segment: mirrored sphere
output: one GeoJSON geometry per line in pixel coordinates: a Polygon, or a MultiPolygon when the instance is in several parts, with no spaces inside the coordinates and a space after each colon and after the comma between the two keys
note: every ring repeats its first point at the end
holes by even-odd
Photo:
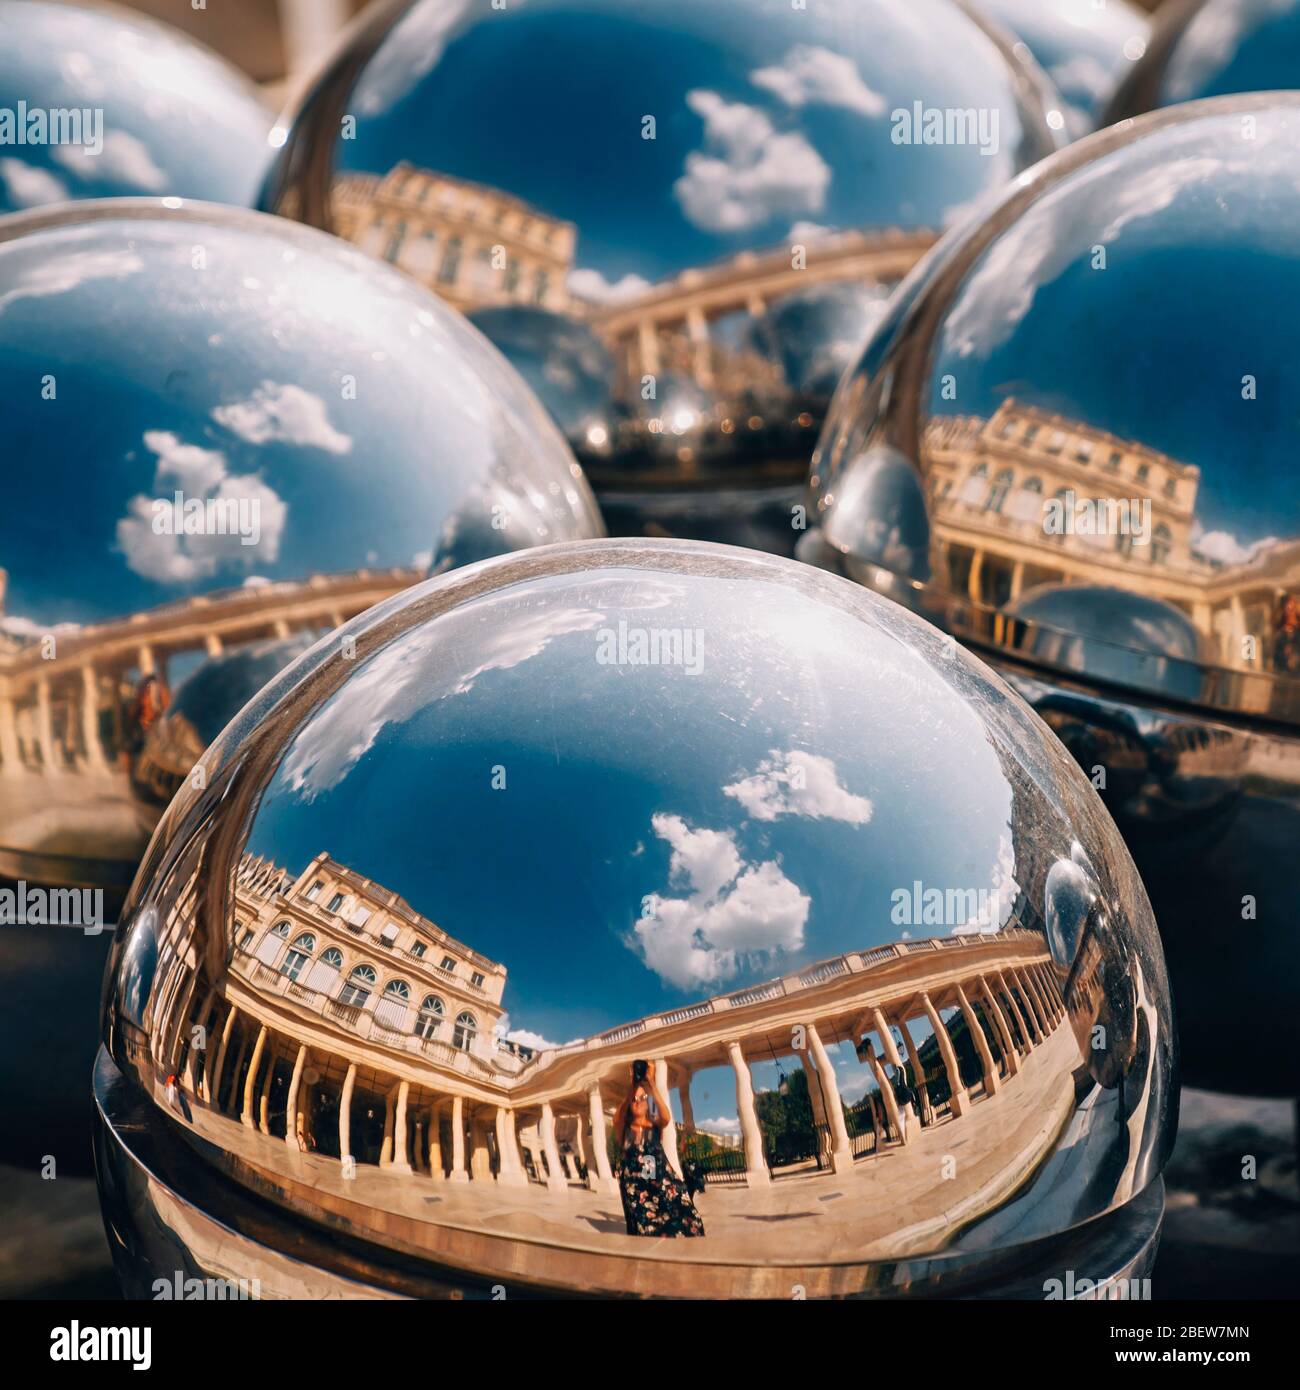
{"type": "Polygon", "coordinates": [[[15,216],[0,224],[0,376],[5,382],[6,503],[0,529],[0,876],[124,892],[158,814],[205,746],[261,684],[310,640],[431,571],[543,542],[604,534],[581,469],[535,398],[486,340],[416,284],[318,232],[255,214],[210,206],[117,200],[15,216]]]}
{"type": "Polygon", "coordinates": [[[1023,41],[1061,94],[1069,133],[1077,138],[1093,129],[1117,86],[1145,51],[1151,20],[1129,0],[1019,0],[976,0],[977,8],[1023,41]]]}
{"type": "Polygon", "coordinates": [[[269,160],[267,137],[272,121],[256,89],[233,66],[179,32],[116,7],[95,8],[36,0],[0,0],[0,213],[72,200],[125,196],[178,196],[248,206],[254,202],[269,160]]]}
{"type": "Polygon", "coordinates": [[[1153,24],[1145,58],[1135,65],[1114,98],[1104,118],[1107,123],[1157,108],[1208,97],[1295,88],[1300,82],[1300,0],[1188,0],[1164,7],[1153,24]]]}
{"type": "Polygon", "coordinates": [[[497,9],[460,0],[386,4],[329,63],[275,136],[283,145],[261,205],[336,232],[408,273],[469,313],[541,393],[591,477],[612,531],[729,540],[790,552],[801,482],[834,382],[880,313],[885,295],[943,230],[979,199],[1054,148],[1061,104],[1038,68],[950,0],[824,0],[804,8],[776,0],[552,0],[497,9]]]}
{"type": "MultiPolygon", "coordinates": [[[[926,624],[858,586],[787,559],[689,541],[600,541],[547,547],[454,572],[395,596],[320,642],[257,696],[205,755],[206,787],[183,786],[161,822],[123,912],[110,965],[98,1082],[107,1173],[130,1171],[131,1124],[172,1161],[153,1170],[181,1202],[214,1203],[216,1191],[253,1193],[370,1249],[353,1276],[388,1288],[384,1256],[412,1257],[452,1287],[708,1296],[826,1295],[974,1287],[1059,1259],[1062,1240],[1099,1238],[1122,1213],[1160,1207],[1159,1173],[1173,1132],[1175,1051],[1161,950],[1145,893],[1114,825],[1069,755],[1000,680],[926,624]],[[961,1145],[954,1180],[935,1184],[935,1165],[961,1145]]],[[[147,1221],[106,1190],[129,1288],[159,1255],[147,1221]]],[[[265,1222],[239,1273],[269,1268],[278,1237],[265,1222]]]]}
{"type": "Polygon", "coordinates": [[[1300,977],[1300,887],[1289,865],[1300,828],[1300,429],[1295,409],[1300,357],[1291,325],[1300,313],[1300,96],[1277,93],[1210,100],[1143,117],[1058,154],[1023,179],[983,221],[957,232],[934,252],[839,387],[811,473],[819,525],[799,553],[901,599],[1005,666],[1094,777],[1131,844],[1161,920],[1183,1018],[1189,1077],[1290,1094],[1300,1030],[1286,1001],[1300,977]],[[1269,1062],[1236,1078],[1208,1025],[1228,1000],[1269,1062]],[[1270,922],[1226,963],[1207,947],[1208,934],[1232,930],[1267,896],[1270,922]]]}

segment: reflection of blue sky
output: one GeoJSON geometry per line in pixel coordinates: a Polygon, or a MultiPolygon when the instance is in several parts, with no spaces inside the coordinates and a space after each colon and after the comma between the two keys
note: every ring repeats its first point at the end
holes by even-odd
{"type": "Polygon", "coordinates": [[[796,224],[942,226],[954,211],[1013,173],[1022,129],[1003,58],[955,7],[932,0],[829,0],[795,11],[786,0],[533,0],[502,12],[430,0],[399,23],[371,61],[348,106],[358,116],[356,138],[337,144],[338,169],[384,173],[402,159],[506,191],[578,227],[577,265],[613,284],[630,275],[652,279],[750,247],[779,243],[796,224]],[[890,111],[918,100],[932,106],[999,107],[1002,150],[983,158],[976,147],[898,146],[890,141],[890,111]],[[656,139],[640,138],[645,115],[656,117],[656,139]]]}
{"type": "Polygon", "coordinates": [[[270,154],[265,140],[270,121],[253,88],[216,56],[173,31],[127,16],[62,5],[0,1],[0,107],[14,111],[21,100],[30,108],[103,109],[103,150],[92,157],[69,145],[0,146],[0,213],[70,199],[133,195],[170,195],[250,205],[270,154]]]}
{"type": "Polygon", "coordinates": [[[15,619],[46,623],[114,617],[203,590],[367,567],[428,565],[449,518],[499,501],[510,519],[495,548],[519,541],[572,537],[578,500],[567,451],[538,421],[539,407],[495,353],[457,317],[402,277],[321,236],[294,228],[274,237],[265,221],[234,225],[162,214],[155,218],[73,224],[0,241],[0,378],[6,382],[7,511],[2,560],[10,579],[5,609],[15,619]],[[195,500],[257,503],[260,526],[253,546],[237,535],[180,536],[156,532],[154,502],[180,493],[195,500]],[[57,399],[42,399],[45,378],[54,378],[57,399]]]}
{"type": "Polygon", "coordinates": [[[1235,93],[1294,88],[1300,68],[1300,0],[1210,0],[1192,18],[1170,54],[1159,90],[1160,106],[1205,97],[1235,93]]]}
{"type": "Polygon", "coordinates": [[[1177,125],[1096,159],[1053,188],[997,238],[968,274],[947,316],[932,366],[931,410],[988,416],[1008,395],[1140,442],[1202,468],[1196,513],[1203,532],[1220,533],[1220,554],[1276,534],[1295,534],[1300,500],[1294,389],[1300,358],[1291,309],[1300,290],[1300,183],[1295,176],[1300,110],[1258,112],[1256,139],[1244,139],[1240,115],[1225,115],[1177,125]],[[951,372],[958,381],[958,400],[942,402],[940,378],[951,372]],[[1257,400],[1242,400],[1242,376],[1257,379],[1257,400]],[[1093,246],[1106,246],[1106,269],[1093,269],[1093,246]]]}
{"type": "Polygon", "coordinates": [[[257,814],[247,847],[297,872],[322,850],[401,895],[444,930],[509,969],[505,999],[512,1026],[557,1043],[899,937],[889,897],[898,886],[993,887],[1005,871],[1011,794],[997,756],[974,710],[912,650],[838,611],[774,584],[602,570],[581,579],[560,576],[484,596],[395,641],[358,670],[293,738],[257,814]],[[623,617],[631,624],[704,630],[704,670],[603,665],[596,660],[601,629],[623,617]],[[496,767],[505,769],[506,789],[491,787],[496,767]]]}

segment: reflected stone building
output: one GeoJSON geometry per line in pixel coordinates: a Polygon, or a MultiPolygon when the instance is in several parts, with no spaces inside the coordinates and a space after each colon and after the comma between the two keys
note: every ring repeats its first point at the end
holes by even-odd
{"type": "Polygon", "coordinates": [[[545,215],[517,198],[498,190],[401,163],[384,175],[344,174],[334,180],[336,232],[372,255],[396,265],[461,310],[507,303],[531,304],[563,313],[571,306],[566,280],[572,267],[576,236],[574,225],[545,215]]]}
{"type": "Polygon", "coordinates": [[[989,419],[971,415],[933,416],[925,428],[924,449],[940,565],[951,588],[982,604],[999,607],[1042,583],[1114,585],[1159,598],[1185,612],[1224,666],[1266,671],[1276,663],[1279,644],[1300,640],[1290,629],[1300,626],[1300,543],[1293,539],[1264,542],[1245,554],[1228,553],[1205,538],[1195,516],[1201,470],[1141,444],[1008,398],[989,419]],[[1045,522],[1053,499],[1068,509],[1096,499],[1133,501],[1149,507],[1141,538],[1128,528],[1099,534],[1053,532],[1045,522]]]}
{"type": "Polygon", "coordinates": [[[873,1236],[861,1226],[864,1212],[881,1226],[874,1239],[918,1248],[988,1207],[991,1193],[1009,1194],[1054,1146],[1072,1111],[1060,1080],[1082,1063],[1045,937],[1013,915],[1001,929],[895,942],[829,959],[757,985],[638,1019],[558,1047],[535,1051],[501,1037],[507,970],[449,935],[395,894],[321,852],[296,876],[263,858],[244,854],[237,874],[228,968],[215,984],[200,967],[191,934],[199,883],[192,879],[161,937],[153,1012],[131,1046],[162,1094],[167,1076],[177,1076],[187,1117],[199,1135],[274,1172],[273,1146],[312,1158],[319,1184],[341,1195],[369,1169],[420,1184],[471,1184],[468,1211],[482,1221],[480,1187],[521,1189],[519,1199],[492,1198],[502,1232],[528,1233],[537,1196],[616,1195],[612,1119],[634,1058],[649,1058],[663,1094],[675,1091],[679,1115],[662,1134],[671,1164],[702,1158],[710,1248],[743,1251],[746,1217],[784,1211],[787,1178],[890,1183],[900,1206],[855,1205],[854,1253],[860,1257],[873,1236]],[[805,1071],[814,1116],[815,1148],[804,1156],[776,1153],[763,1132],[751,1067],[782,1055],[805,1071]],[[740,1136],[730,1144],[695,1128],[692,1075],[717,1066],[733,1073],[740,1136]],[[956,1142],[936,1130],[960,1125],[970,1160],[936,1206],[928,1164],[903,1155],[956,1142]],[[869,1069],[875,1087],[856,1106],[844,1103],[829,1049],[847,1043],[869,1069]],[[916,1099],[900,1102],[895,1083],[907,1075],[916,1099]]]}

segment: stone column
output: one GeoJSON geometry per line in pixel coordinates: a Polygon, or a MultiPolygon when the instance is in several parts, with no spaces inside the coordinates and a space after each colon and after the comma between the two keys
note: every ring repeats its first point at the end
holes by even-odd
{"type": "Polygon", "coordinates": [[[1054,1022],[1041,988],[1031,969],[1023,969],[1018,972],[1024,991],[1037,1011],[1041,1031],[1045,1037],[1053,1031],[1054,1022]]]}
{"type": "Polygon", "coordinates": [[[688,336],[692,346],[692,368],[695,379],[700,386],[709,387],[712,383],[711,366],[709,352],[709,332],[708,323],[702,309],[696,304],[687,310],[686,323],[688,336]]]}
{"type": "Polygon", "coordinates": [[[637,338],[640,361],[640,370],[638,376],[650,375],[657,376],[660,371],[659,349],[656,327],[652,319],[644,318],[637,324],[637,338]]]}
{"type": "Polygon", "coordinates": [[[354,1062],[349,1064],[342,1087],[339,1109],[339,1149],[341,1162],[352,1158],[350,1143],[351,1128],[350,1123],[350,1113],[357,1068],[354,1062]]]}
{"type": "Polygon", "coordinates": [[[300,1150],[297,1128],[298,1100],[303,1072],[307,1061],[308,1050],[305,1044],[300,1044],[296,1057],[286,1099],[285,1142],[287,1147],[296,1151],[300,1150]]]}
{"type": "MultiPolygon", "coordinates": [[[[903,1064],[887,1020],[880,1008],[874,1008],[873,1015],[877,1031],[881,1039],[885,1059],[895,1068],[900,1078],[905,1078],[903,1064]]],[[[915,1118],[919,1129],[919,1119],[912,1104],[898,1106],[895,1100],[895,1112],[903,1128],[903,1138],[907,1138],[906,1130],[915,1118]]],[[[889,1096],[893,1096],[893,1086],[887,1086],[889,1096]]]]}
{"type": "Polygon", "coordinates": [[[389,1091],[385,1097],[385,1120],[378,1165],[382,1169],[386,1169],[391,1165],[393,1157],[395,1093],[395,1088],[389,1091]]]}
{"type": "Polygon", "coordinates": [[[431,1178],[437,1182],[445,1178],[444,1166],[441,1143],[441,1125],[442,1103],[435,1100],[431,1106],[428,1135],[428,1147],[427,1160],[431,1178]]]}
{"type": "Polygon", "coordinates": [[[1003,1011],[1002,1005],[996,993],[985,977],[979,976],[980,989],[988,1006],[1000,1039],[1000,1047],[1006,1064],[1009,1077],[1019,1073],[1020,1062],[1008,1022],[1003,1011]]]}
{"type": "Polygon", "coordinates": [[[799,1061],[805,1075],[811,1110],[814,1125],[821,1126],[829,1124],[826,1112],[822,1091],[815,1064],[810,1064],[807,1052],[799,1055],[799,1061]]]}
{"type": "Polygon", "coordinates": [[[692,1074],[690,1070],[684,1070],[677,1087],[679,1103],[682,1115],[682,1126],[688,1130],[694,1130],[695,1126],[690,1090],[692,1074]]]}
{"type": "Polygon", "coordinates": [[[906,1144],[910,1137],[902,1117],[893,1088],[884,1071],[882,1062],[873,1050],[868,1062],[876,1078],[881,1097],[884,1104],[889,1126],[898,1137],[901,1143],[906,1144]]]}
{"type": "Polygon", "coordinates": [[[261,1088],[258,1113],[258,1130],[265,1135],[270,1136],[269,1121],[269,1096],[275,1073],[275,1058],[273,1053],[268,1059],[265,1077],[261,1088]]]}
{"type": "Polygon", "coordinates": [[[49,682],[46,676],[42,675],[37,682],[36,732],[44,772],[48,774],[60,774],[64,769],[63,759],[59,755],[55,740],[50,699],[49,682]]]}
{"type": "Polygon", "coordinates": [[[87,764],[92,768],[101,769],[107,764],[100,739],[98,712],[98,683],[93,663],[88,663],[82,667],[83,689],[81,707],[82,737],[86,747],[87,764]]]}
{"type": "MultiPolygon", "coordinates": [[[[668,1162],[672,1169],[680,1175],[681,1169],[677,1146],[677,1127],[670,1108],[667,1115],[667,1123],[661,1132],[661,1142],[668,1162]]],[[[669,1073],[666,1059],[660,1058],[653,1061],[655,1083],[659,1093],[664,1099],[667,1106],[669,1091],[669,1073]]]]}
{"type": "Polygon", "coordinates": [[[208,632],[205,636],[205,646],[206,654],[210,657],[215,657],[221,655],[223,651],[223,645],[222,640],[219,635],[214,632],[208,632]]]}
{"type": "Polygon", "coordinates": [[[14,700],[8,696],[0,696],[0,765],[6,773],[16,773],[22,766],[22,762],[16,724],[14,700]]]}
{"type": "Polygon", "coordinates": [[[237,1009],[231,1006],[225,1020],[218,1046],[215,1051],[215,1060],[211,1062],[211,1076],[205,1076],[205,1098],[211,1107],[219,1109],[219,1095],[226,1054],[237,1015],[237,1009]]]}
{"type": "Polygon", "coordinates": [[[900,1014],[897,1021],[907,1045],[913,1076],[913,1083],[919,1098],[919,1116],[925,1123],[934,1124],[934,1108],[929,1096],[927,1080],[922,1066],[919,1052],[907,1018],[900,1014]]]}
{"type": "Polygon", "coordinates": [[[391,1166],[394,1172],[403,1175],[409,1175],[412,1171],[408,1150],[408,1118],[409,1082],[404,1079],[399,1082],[396,1094],[393,1149],[391,1166]]]}
{"type": "Polygon", "coordinates": [[[846,1171],[852,1168],[853,1163],[851,1145],[832,1063],[815,1025],[810,1022],[805,1025],[809,1051],[820,1079],[830,1129],[832,1170],[836,1172],[846,1171]]]}
{"type": "Polygon", "coordinates": [[[519,1154],[516,1121],[513,1110],[497,1106],[495,1117],[495,1129],[500,1160],[500,1168],[497,1181],[504,1185],[527,1186],[528,1180],[519,1154]]]}
{"type": "Polygon", "coordinates": [[[253,1099],[256,1079],[264,1049],[267,1035],[267,1027],[261,1024],[245,1080],[241,1121],[245,1127],[254,1128],[253,1099]]]}
{"type": "Polygon", "coordinates": [[[1036,1029],[1031,1029],[1025,1012],[1008,983],[1003,973],[999,971],[995,977],[1017,1023],[1024,1046],[1024,1051],[1027,1055],[1035,1042],[1039,1040],[1036,1029]]]}
{"type": "Polygon", "coordinates": [[[752,1187],[767,1187],[770,1183],[770,1174],[765,1161],[762,1134],[756,1113],[751,1073],[738,1040],[729,1040],[726,1045],[735,1076],[738,1116],[744,1141],[748,1185],[752,1187]]]}
{"type": "Polygon", "coordinates": [[[928,994],[923,991],[920,996],[922,1004],[933,1029],[950,1084],[950,1107],[955,1118],[965,1114],[969,1106],[969,1098],[962,1081],[956,1055],[949,1035],[938,1012],[932,1003],[928,994]]]}
{"type": "Polygon", "coordinates": [[[1000,1079],[980,1020],[963,987],[959,984],[956,988],[959,1004],[980,1058],[986,1092],[990,1095],[995,1094],[1000,1088],[1000,1079]]]}
{"type": "Polygon", "coordinates": [[[456,1183],[469,1182],[465,1161],[464,1130],[464,1104],[462,1095],[456,1094],[452,1100],[451,1126],[452,1154],[451,1170],[449,1180],[456,1183]]]}
{"type": "Polygon", "coordinates": [[[548,1188],[553,1192],[567,1192],[567,1183],[561,1163],[556,1141],[554,1115],[549,1101],[543,1101],[541,1107],[541,1115],[539,1125],[539,1133],[548,1168],[547,1181],[548,1188]]]}
{"type": "Polygon", "coordinates": [[[1059,994],[1053,974],[1046,964],[1041,963],[1035,967],[1036,977],[1041,987],[1054,1024],[1061,1022],[1062,1012],[1059,994]]]}
{"type": "Polygon", "coordinates": [[[609,1159],[606,1123],[599,1085],[593,1082],[588,1091],[594,1167],[589,1172],[592,1189],[617,1192],[618,1188],[609,1159]]]}
{"type": "Polygon", "coordinates": [[[156,674],[156,667],[154,651],[149,645],[145,644],[140,647],[137,652],[137,666],[141,677],[156,674]]]}

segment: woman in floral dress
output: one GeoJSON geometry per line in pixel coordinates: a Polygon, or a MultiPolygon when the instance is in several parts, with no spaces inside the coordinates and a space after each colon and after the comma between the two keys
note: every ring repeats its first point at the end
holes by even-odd
{"type": "Polygon", "coordinates": [[[662,1145],[661,1130],[669,1123],[670,1111],[650,1075],[648,1064],[643,1059],[633,1063],[631,1087],[615,1118],[615,1132],[620,1147],[619,1184],[628,1235],[658,1237],[692,1237],[705,1235],[703,1223],[680,1176],[671,1169],[662,1145]]]}

